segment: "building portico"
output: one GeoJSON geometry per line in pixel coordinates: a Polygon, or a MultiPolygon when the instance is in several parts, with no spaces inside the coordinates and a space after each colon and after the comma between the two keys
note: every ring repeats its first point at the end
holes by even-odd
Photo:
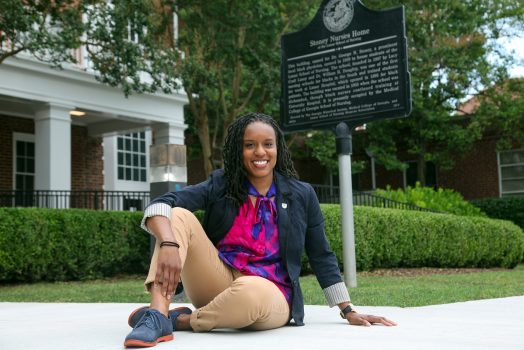
{"type": "MultiPolygon", "coordinates": [[[[102,84],[95,79],[94,73],[85,67],[69,65],[60,70],[53,69],[47,64],[23,55],[8,59],[0,65],[0,152],[10,154],[1,160],[8,162],[0,168],[0,190],[14,190],[18,189],[41,190],[148,190],[148,148],[153,143],[171,143],[183,145],[185,125],[182,108],[188,99],[182,91],[171,94],[136,94],[126,97],[121,90],[102,84]],[[137,177],[119,178],[117,169],[120,164],[135,175],[137,166],[147,171],[146,181],[133,181],[137,177]],[[85,184],[76,184],[72,177],[83,172],[103,173],[103,182],[85,181],[85,184]],[[136,142],[131,136],[130,149],[118,148],[117,139],[123,135],[136,135],[136,142]],[[33,173],[34,181],[30,184],[24,180],[24,184],[17,185],[18,173],[29,176],[33,173]],[[34,154],[30,153],[33,146],[34,154]]],[[[140,179],[145,178],[140,171],[140,179]]]]}

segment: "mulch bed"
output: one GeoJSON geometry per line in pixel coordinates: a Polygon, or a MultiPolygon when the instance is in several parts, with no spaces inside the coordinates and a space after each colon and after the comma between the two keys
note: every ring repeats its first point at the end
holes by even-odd
{"type": "Polygon", "coordinates": [[[365,271],[359,272],[360,275],[367,276],[411,276],[430,275],[439,274],[443,275],[471,273],[482,272],[505,271],[509,271],[508,269],[498,268],[489,268],[491,269],[483,268],[431,268],[406,268],[384,269],[378,269],[371,271],[365,271]]]}

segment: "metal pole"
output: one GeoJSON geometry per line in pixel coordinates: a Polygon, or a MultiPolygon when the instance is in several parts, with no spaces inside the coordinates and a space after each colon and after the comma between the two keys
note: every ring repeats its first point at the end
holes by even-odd
{"type": "Polygon", "coordinates": [[[335,135],[336,133],[336,148],[338,156],[339,166],[340,198],[342,217],[343,253],[344,273],[344,278],[346,286],[352,288],[357,287],[356,268],[355,243],[354,232],[353,210],[352,189],[351,164],[352,143],[351,130],[347,123],[342,122],[336,126],[335,135]]]}
{"type": "Polygon", "coordinates": [[[374,155],[371,159],[371,164],[372,182],[372,189],[373,191],[376,190],[376,179],[375,164],[375,160],[374,155]]]}

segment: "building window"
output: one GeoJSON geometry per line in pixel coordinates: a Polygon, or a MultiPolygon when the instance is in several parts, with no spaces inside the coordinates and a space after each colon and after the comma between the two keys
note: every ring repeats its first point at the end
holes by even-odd
{"type": "Polygon", "coordinates": [[[519,150],[504,151],[498,153],[499,165],[499,184],[501,197],[508,196],[520,196],[524,195],[524,148],[519,150]]]}
{"type": "Polygon", "coordinates": [[[14,202],[15,206],[33,206],[33,195],[35,176],[35,149],[34,136],[30,134],[13,133],[13,187],[16,191],[14,202]]]}
{"type": "Polygon", "coordinates": [[[35,149],[34,136],[27,134],[17,134],[15,133],[13,138],[14,146],[14,167],[13,171],[14,177],[14,189],[19,190],[30,191],[34,189],[35,165],[35,149]]]}
{"type": "MultiPolygon", "coordinates": [[[[405,171],[405,181],[404,188],[408,188],[406,186],[415,187],[418,180],[417,167],[417,161],[409,161],[405,163],[407,163],[408,167],[405,171]]],[[[425,187],[431,187],[437,189],[437,179],[436,168],[433,162],[428,161],[426,164],[426,182],[425,187]]]]}
{"type": "Polygon", "coordinates": [[[138,133],[135,133],[118,136],[117,141],[117,152],[118,162],[117,166],[118,172],[118,180],[146,182],[146,147],[145,132],[138,133]]]}

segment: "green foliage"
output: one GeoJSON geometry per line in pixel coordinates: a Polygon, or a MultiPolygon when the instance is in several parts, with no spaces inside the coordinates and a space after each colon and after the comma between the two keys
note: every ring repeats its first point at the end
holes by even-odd
{"type": "Polygon", "coordinates": [[[199,140],[205,172],[210,173],[213,168],[221,164],[221,151],[228,126],[240,115],[251,110],[278,115],[280,60],[279,41],[281,34],[304,24],[312,17],[312,9],[317,6],[317,0],[268,1],[184,0],[153,2],[149,0],[113,1],[114,7],[101,3],[91,8],[87,33],[90,56],[100,80],[113,86],[120,86],[126,93],[161,90],[168,93],[183,87],[189,100],[187,122],[192,124],[190,130],[199,140]],[[177,39],[172,33],[173,25],[172,20],[174,11],[182,25],[177,39]],[[133,41],[128,38],[128,21],[132,24],[131,32],[138,33],[133,41]],[[144,74],[151,80],[146,84],[139,78],[144,74]]]}
{"type": "MultiPolygon", "coordinates": [[[[524,234],[520,228],[510,222],[479,217],[472,217],[401,210],[356,206],[354,212],[357,270],[369,270],[377,268],[414,267],[514,267],[524,258],[524,234]]],[[[341,266],[343,261],[342,250],[342,240],[340,232],[341,213],[339,205],[322,204],[322,209],[325,219],[327,236],[341,266]]],[[[307,261],[303,260],[303,268],[308,271],[307,261]]]]}
{"type": "Polygon", "coordinates": [[[499,219],[507,220],[511,221],[522,228],[524,231],[524,197],[505,197],[501,198],[489,198],[471,201],[472,204],[487,214],[489,217],[499,219]]]}
{"type": "MultiPolygon", "coordinates": [[[[0,282],[15,282],[85,280],[125,273],[146,274],[149,264],[149,235],[139,228],[142,213],[77,210],[63,210],[24,208],[1,208],[0,216],[0,282]]],[[[368,270],[376,268],[405,267],[514,267],[524,256],[524,235],[520,229],[510,222],[492,219],[356,206],[355,211],[355,225],[357,264],[358,270],[368,270]]],[[[333,250],[342,265],[342,237],[340,231],[340,205],[321,205],[325,220],[326,234],[333,250]]],[[[304,274],[310,270],[305,255],[302,262],[304,274]]],[[[202,220],[204,212],[196,212],[197,219],[202,220]]]]}
{"type": "Polygon", "coordinates": [[[474,216],[485,216],[480,209],[471,204],[463,198],[461,194],[451,189],[445,189],[439,188],[436,192],[433,188],[427,187],[422,187],[418,181],[414,188],[409,186],[406,190],[401,189],[393,190],[389,185],[386,190],[382,189],[377,189],[374,194],[381,197],[390,199],[399,202],[412,204],[424,208],[436,211],[449,213],[457,215],[474,216]]]}
{"type": "MultiPolygon", "coordinates": [[[[330,131],[313,131],[308,133],[305,139],[305,143],[310,151],[312,156],[318,160],[321,164],[333,174],[337,174],[339,169],[338,157],[336,153],[336,143],[335,134],[330,131]]],[[[365,166],[363,161],[352,161],[351,169],[353,174],[361,172],[365,166]]]]}
{"type": "MultiPolygon", "coordinates": [[[[485,299],[524,295],[524,266],[520,265],[511,270],[445,274],[426,274],[415,276],[376,276],[365,273],[359,273],[357,277],[358,287],[350,290],[351,299],[358,305],[365,305],[411,307],[460,302],[485,299]]],[[[326,301],[323,292],[314,276],[303,276],[300,281],[306,304],[325,305],[326,301]]]]}
{"type": "Polygon", "coordinates": [[[59,66],[64,62],[75,62],[70,50],[80,47],[80,39],[83,32],[83,24],[80,19],[89,1],[61,0],[46,0],[40,1],[30,0],[26,1],[12,0],[1,0],[0,5],[0,59],[0,64],[7,58],[24,51],[29,53],[39,60],[50,63],[54,66],[59,66]]]}
{"type": "Polygon", "coordinates": [[[148,268],[149,237],[139,226],[141,213],[80,210],[76,209],[64,210],[26,208],[0,208],[0,280],[13,282],[18,281],[56,281],[88,279],[124,273],[145,273],[148,268]]]}
{"type": "Polygon", "coordinates": [[[505,150],[515,148],[524,145],[524,78],[515,78],[493,84],[492,86],[476,97],[479,104],[478,108],[474,113],[474,118],[484,125],[490,132],[498,136],[497,145],[497,150],[505,150]]]}
{"type": "Polygon", "coordinates": [[[122,89],[126,96],[134,92],[154,92],[159,90],[168,93],[181,87],[173,68],[180,56],[172,44],[172,33],[168,32],[171,28],[172,9],[164,1],[158,2],[164,4],[166,11],[159,11],[154,2],[146,0],[116,0],[109,4],[104,1],[97,1],[86,9],[85,18],[85,47],[96,74],[98,80],[111,86],[118,87],[122,89]],[[155,79],[161,75],[163,79],[155,79]]]}
{"type": "MultiPolygon", "coordinates": [[[[515,35],[524,29],[524,8],[521,0],[506,0],[494,2],[487,0],[458,1],[454,0],[423,1],[414,0],[364,0],[363,4],[376,10],[404,4],[406,13],[409,67],[412,81],[412,114],[407,118],[369,124],[366,134],[368,146],[377,156],[377,161],[389,168],[400,168],[402,160],[417,160],[419,179],[425,185],[425,163],[431,160],[438,168],[447,169],[452,167],[457,156],[467,151],[482,134],[484,125],[477,121],[465,122],[464,117],[456,113],[467,96],[477,94],[493,83],[505,79],[513,58],[511,54],[497,47],[497,38],[515,35]],[[406,150],[408,154],[399,160],[396,149],[406,150]]],[[[492,120],[500,120],[499,114],[485,114],[492,120]]],[[[502,111],[500,116],[506,117],[502,111]]]]}
{"type": "MultiPolygon", "coordinates": [[[[467,273],[437,274],[425,274],[415,276],[375,275],[366,272],[357,274],[358,287],[350,290],[351,299],[359,305],[411,307],[496,298],[524,295],[524,264],[510,270],[496,271],[491,270],[467,273]]],[[[44,282],[27,284],[5,285],[0,286],[0,299],[4,302],[37,302],[116,303],[150,303],[150,297],[143,289],[144,276],[120,276],[116,278],[88,281],[57,282],[51,283],[44,282]]],[[[326,305],[326,299],[314,275],[300,276],[300,283],[306,305],[326,305]]]]}

